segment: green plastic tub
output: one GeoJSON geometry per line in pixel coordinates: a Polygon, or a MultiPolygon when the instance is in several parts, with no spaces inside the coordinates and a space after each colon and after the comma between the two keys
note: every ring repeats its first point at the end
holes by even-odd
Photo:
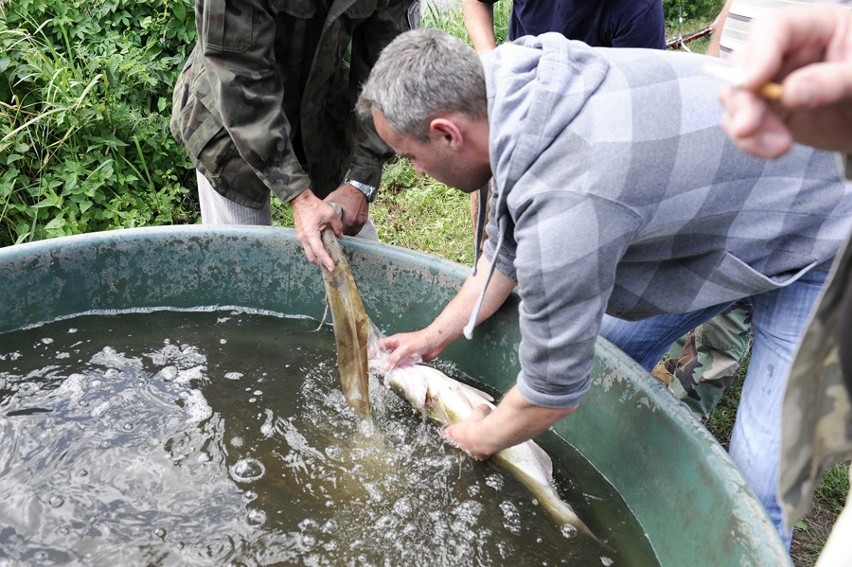
{"type": "MultiPolygon", "coordinates": [[[[245,307],[323,318],[324,290],[319,269],[307,262],[292,230],[257,227],[176,226],[125,230],[54,239],[0,249],[0,332],[93,311],[141,308],[245,307]]],[[[720,445],[690,413],[642,369],[604,339],[598,339],[593,386],[577,413],[556,425],[555,432],[578,450],[619,492],[644,529],[662,566],[789,565],[791,561],[764,511],[720,445]]],[[[402,248],[345,238],[343,242],[370,317],[386,332],[409,330],[427,325],[457,291],[469,268],[402,248]]],[[[472,377],[503,392],[513,385],[518,368],[517,349],[520,339],[517,321],[517,303],[512,300],[476,332],[474,341],[457,341],[443,356],[472,377]]]]}

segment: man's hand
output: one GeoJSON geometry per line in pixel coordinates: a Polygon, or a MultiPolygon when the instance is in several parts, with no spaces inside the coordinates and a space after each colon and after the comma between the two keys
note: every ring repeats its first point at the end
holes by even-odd
{"type": "Polygon", "coordinates": [[[547,408],[530,404],[524,400],[516,387],[511,388],[494,410],[485,405],[477,406],[467,418],[445,429],[443,434],[451,443],[460,448],[472,457],[478,459],[485,459],[502,450],[533,438],[561,419],[574,412],[577,408],[547,408]]]}
{"type": "Polygon", "coordinates": [[[337,203],[341,208],[343,212],[342,222],[344,235],[355,236],[360,232],[367,220],[369,203],[365,195],[356,188],[349,184],[342,184],[324,200],[326,203],[333,202],[337,203]]]}
{"type": "Polygon", "coordinates": [[[386,361],[386,372],[407,361],[429,361],[439,356],[451,341],[447,341],[447,337],[429,327],[417,331],[404,333],[398,333],[382,339],[380,346],[383,350],[390,351],[386,361]]]}
{"type": "Polygon", "coordinates": [[[741,69],[745,78],[744,87],[722,91],[721,100],[726,112],[722,121],[722,127],[735,144],[750,155],[766,158],[779,157],[788,151],[794,141],[823,149],[852,153],[852,20],[852,14],[845,8],[830,6],[815,6],[783,10],[754,24],[754,30],[746,47],[732,57],[732,64],[741,69]],[[761,98],[755,91],[770,81],[781,82],[782,94],[780,101],[773,103],[761,98]]]}
{"type": "Polygon", "coordinates": [[[334,209],[326,203],[317,198],[310,189],[306,190],[290,201],[294,216],[294,221],[297,238],[302,245],[308,260],[315,265],[326,268],[331,273],[334,269],[334,263],[323,245],[320,232],[327,226],[331,227],[336,236],[342,236],[342,223],[334,209]]]}
{"type": "Polygon", "coordinates": [[[492,408],[484,403],[474,408],[471,414],[461,422],[447,427],[443,433],[444,437],[453,445],[461,449],[471,457],[477,460],[485,460],[498,451],[493,447],[484,446],[482,440],[487,442],[489,438],[481,432],[486,417],[492,413],[492,408]]]}

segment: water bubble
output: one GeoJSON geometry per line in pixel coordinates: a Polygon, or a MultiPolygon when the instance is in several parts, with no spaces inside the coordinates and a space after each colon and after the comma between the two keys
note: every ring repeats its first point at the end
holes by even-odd
{"type": "Polygon", "coordinates": [[[319,526],[318,522],[314,519],[310,518],[306,518],[299,522],[298,527],[301,531],[318,530],[319,526]]]}
{"type": "Polygon", "coordinates": [[[519,535],[521,530],[521,520],[520,513],[514,504],[508,501],[502,501],[499,506],[504,516],[503,526],[510,532],[515,535],[519,535]]]}
{"type": "Polygon", "coordinates": [[[249,510],[247,517],[247,523],[252,526],[259,526],[263,525],[266,521],[266,515],[265,511],[252,509],[253,510],[249,510]]]}
{"type": "Polygon", "coordinates": [[[387,515],[383,515],[375,521],[374,527],[378,529],[383,531],[391,529],[394,526],[395,522],[393,518],[387,515]]]}
{"type": "Polygon", "coordinates": [[[130,422],[123,424],[122,429],[125,431],[131,431],[134,427],[133,423],[128,423],[130,422]]]}
{"type": "Polygon", "coordinates": [[[326,456],[334,460],[338,460],[342,458],[343,452],[340,446],[336,445],[329,445],[325,450],[326,456]]]}
{"type": "Polygon", "coordinates": [[[61,507],[64,502],[64,498],[58,495],[55,495],[50,497],[48,501],[49,505],[55,508],[61,507]]]}
{"type": "Polygon", "coordinates": [[[311,535],[303,534],[301,543],[305,548],[310,549],[314,548],[317,544],[317,538],[311,535]]]}
{"type": "Polygon", "coordinates": [[[487,477],[485,481],[486,485],[496,490],[501,490],[504,485],[504,479],[502,475],[496,474],[492,474],[487,477]]]}
{"type": "Polygon", "coordinates": [[[67,526],[63,526],[57,531],[62,535],[68,535],[70,532],[71,531],[69,527],[67,526]]]}
{"type": "Polygon", "coordinates": [[[569,524],[564,524],[561,528],[561,532],[563,536],[567,539],[572,539],[576,537],[578,533],[577,528],[569,524]]]}
{"type": "Polygon", "coordinates": [[[78,472],[78,476],[83,477],[89,476],[88,475],[89,473],[87,469],[82,469],[78,472]]]}
{"type": "Polygon", "coordinates": [[[335,534],[338,530],[339,527],[337,522],[333,519],[329,519],[331,520],[326,521],[321,530],[325,534],[335,534]]]}
{"type": "Polygon", "coordinates": [[[158,374],[164,380],[168,382],[173,381],[177,378],[179,373],[177,367],[173,366],[166,366],[161,369],[158,374]]]}
{"type": "Polygon", "coordinates": [[[260,479],[265,474],[265,468],[261,462],[253,458],[244,458],[232,465],[229,470],[233,479],[238,482],[252,482],[260,479]]]}

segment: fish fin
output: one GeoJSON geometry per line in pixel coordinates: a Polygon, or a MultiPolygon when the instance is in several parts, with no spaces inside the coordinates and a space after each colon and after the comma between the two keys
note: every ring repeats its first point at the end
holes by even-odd
{"type": "Polygon", "coordinates": [[[544,471],[546,471],[548,477],[552,479],[553,469],[552,461],[551,459],[544,449],[543,449],[536,443],[532,441],[527,441],[534,457],[541,466],[544,471]]]}
{"type": "Polygon", "coordinates": [[[471,405],[472,408],[478,405],[485,404],[489,405],[493,407],[494,398],[488,394],[476,388],[460,382],[454,381],[459,392],[471,405]]]}

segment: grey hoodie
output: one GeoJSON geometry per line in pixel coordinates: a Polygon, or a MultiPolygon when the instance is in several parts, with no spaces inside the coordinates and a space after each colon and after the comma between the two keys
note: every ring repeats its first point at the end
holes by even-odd
{"type": "Polygon", "coordinates": [[[733,147],[719,127],[721,112],[717,99],[718,84],[700,71],[708,59],[700,55],[653,50],[592,48],[555,34],[522,38],[483,57],[488,95],[493,196],[484,253],[501,272],[519,283],[521,332],[519,390],[527,402],[546,407],[573,407],[588,389],[595,342],[604,312],[630,320],[665,313],[684,313],[773,290],[793,282],[810,269],[826,268],[849,232],[852,201],[833,154],[796,146],[786,157],[772,161],[753,159],[733,147]]]}

